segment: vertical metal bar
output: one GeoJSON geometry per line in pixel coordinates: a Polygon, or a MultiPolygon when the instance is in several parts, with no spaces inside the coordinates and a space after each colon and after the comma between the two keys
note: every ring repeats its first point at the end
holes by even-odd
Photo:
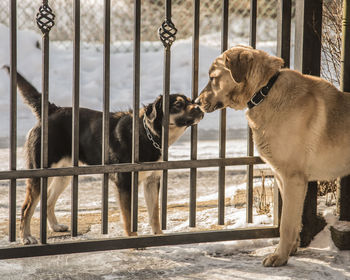
{"type": "MultiPolygon", "coordinates": [[[[199,56],[199,34],[200,12],[200,0],[194,0],[194,9],[193,34],[192,65],[192,99],[195,100],[198,96],[198,78],[199,56]]],[[[196,199],[197,177],[197,168],[190,168],[190,208],[189,227],[196,227],[196,199]]],[[[191,127],[191,160],[197,160],[197,149],[198,133],[198,129],[197,125],[191,127]]]]}
{"type": "Polygon", "coordinates": [[[250,3],[250,34],[249,43],[251,47],[256,48],[256,33],[257,15],[257,0],[251,0],[250,3]]]}
{"type": "MultiPolygon", "coordinates": [[[[141,12],[141,0],[135,0],[134,3],[134,61],[133,84],[133,134],[132,163],[139,163],[139,129],[140,118],[139,114],[140,100],[140,44],[141,36],[140,32],[141,12]]],[[[132,172],[132,201],[131,222],[132,220],[131,231],[133,232],[137,232],[138,224],[138,172],[132,172]]]]}
{"type": "Polygon", "coordinates": [[[294,68],[299,71],[305,74],[309,74],[318,76],[320,75],[321,51],[321,42],[322,20],[322,0],[307,1],[305,0],[296,1],[296,12],[295,41],[294,68]]]}
{"type": "MultiPolygon", "coordinates": [[[[49,83],[49,34],[44,32],[43,39],[43,53],[42,57],[43,63],[42,73],[43,73],[42,83],[42,87],[41,122],[41,169],[48,168],[48,105],[49,83]]],[[[41,177],[41,200],[40,233],[40,239],[42,244],[47,244],[47,189],[48,177],[41,177]]]]}
{"type": "MultiPolygon", "coordinates": [[[[74,18],[74,31],[73,54],[73,82],[72,113],[72,166],[78,166],[79,160],[79,110],[80,74],[79,76],[80,70],[80,0],[74,0],[73,8],[74,18]]],[[[78,176],[74,175],[72,180],[71,199],[72,203],[71,214],[71,234],[73,237],[77,235],[78,192],[78,176]]]]}
{"type": "MultiPolygon", "coordinates": [[[[10,166],[10,170],[16,170],[17,166],[16,158],[17,142],[17,81],[16,77],[17,67],[17,0],[11,0],[10,5],[10,71],[10,166]]],[[[13,243],[16,239],[16,179],[10,179],[9,206],[9,241],[13,243]]]]}
{"type": "MultiPolygon", "coordinates": [[[[225,216],[224,218],[225,212],[225,166],[219,166],[218,183],[218,225],[224,225],[225,221],[225,216]]],[[[223,0],[222,5],[222,23],[221,46],[221,51],[223,52],[227,50],[228,44],[228,24],[229,4],[229,0],[223,0]]],[[[220,125],[219,144],[219,158],[225,158],[226,154],[226,109],[222,109],[220,112],[220,117],[219,121],[220,125]]]]}
{"type": "MultiPolygon", "coordinates": [[[[41,109],[41,159],[40,164],[42,170],[48,168],[48,110],[49,102],[48,104],[49,86],[49,33],[51,29],[54,25],[54,20],[55,16],[52,11],[48,4],[48,0],[43,0],[42,5],[39,9],[39,11],[36,16],[36,21],[38,26],[43,34],[42,43],[43,47],[42,56],[42,86],[41,109]]],[[[40,239],[42,244],[47,244],[47,189],[48,177],[41,177],[41,194],[40,229],[40,239]]]]}
{"type": "Polygon", "coordinates": [[[290,65],[290,47],[291,25],[291,9],[292,5],[291,0],[278,0],[278,10],[277,21],[278,19],[277,28],[277,55],[283,59],[285,63],[284,66],[288,68],[290,65]]]}
{"type": "MultiPolygon", "coordinates": [[[[346,92],[350,92],[350,0],[344,0],[343,3],[342,33],[342,41],[341,64],[341,74],[340,89],[346,92]]],[[[350,221],[350,208],[349,204],[350,198],[350,176],[345,176],[347,177],[342,178],[340,184],[338,197],[339,211],[339,219],[341,220],[350,221]]]]}
{"type": "MultiPolygon", "coordinates": [[[[322,0],[306,1],[308,0],[300,0],[295,2],[296,4],[295,48],[294,61],[294,68],[305,74],[320,76],[321,56],[321,46],[322,24],[322,0]]],[[[314,235],[318,233],[323,227],[325,222],[323,218],[317,215],[317,182],[313,181],[308,183],[308,188],[305,200],[302,220],[303,228],[300,235],[300,242],[301,246],[307,246],[310,242],[314,235]]]]}
{"type": "MultiPolygon", "coordinates": [[[[104,47],[103,70],[103,81],[104,79],[103,88],[103,117],[102,124],[103,122],[102,137],[102,164],[104,165],[109,164],[109,121],[110,99],[110,0],[104,0],[104,47]]],[[[108,234],[108,183],[109,173],[103,174],[102,191],[102,220],[101,229],[103,234],[108,234]]]]}
{"type": "Polygon", "coordinates": [[[276,179],[274,181],[273,198],[274,196],[273,209],[273,222],[275,226],[280,226],[282,205],[282,200],[278,185],[276,179]]]}
{"type": "MultiPolygon", "coordinates": [[[[247,185],[246,198],[247,204],[246,219],[247,223],[253,223],[253,173],[254,165],[247,165],[247,185]]],[[[251,0],[250,5],[250,34],[249,45],[256,49],[256,33],[257,11],[257,0],[251,0]]],[[[247,153],[248,156],[254,156],[254,146],[252,136],[252,131],[248,126],[247,153]]]]}
{"type": "MultiPolygon", "coordinates": [[[[170,80],[170,59],[171,55],[170,52],[170,48],[167,48],[164,55],[165,59],[164,71],[165,75],[164,80],[163,103],[163,118],[162,141],[162,160],[167,162],[168,158],[168,136],[169,114],[169,102],[170,80]]],[[[164,231],[166,229],[167,213],[167,190],[168,174],[168,170],[163,170],[162,174],[161,187],[161,226],[164,231]]]]}
{"type": "MultiPolygon", "coordinates": [[[[168,158],[168,142],[169,112],[169,105],[170,83],[170,75],[171,53],[170,45],[164,48],[164,70],[163,93],[163,118],[162,141],[162,160],[167,162],[168,158]]],[[[162,230],[166,230],[167,216],[167,192],[168,174],[168,170],[163,170],[161,184],[161,226],[162,230]]],[[[165,4],[165,19],[171,21],[171,0],[167,0],[165,4]]]]}
{"type": "MultiPolygon", "coordinates": [[[[277,28],[277,55],[283,59],[285,63],[284,67],[290,67],[290,47],[291,25],[291,14],[292,0],[278,0],[278,10],[277,21],[278,19],[277,28]]],[[[278,188],[277,182],[275,180],[274,191],[274,224],[279,226],[280,222],[282,206],[282,200],[281,195],[278,188]]]]}
{"type": "Polygon", "coordinates": [[[350,2],[349,0],[345,0],[344,2],[343,0],[343,6],[342,29],[342,42],[341,63],[341,72],[340,89],[343,91],[350,92],[350,2]]]}

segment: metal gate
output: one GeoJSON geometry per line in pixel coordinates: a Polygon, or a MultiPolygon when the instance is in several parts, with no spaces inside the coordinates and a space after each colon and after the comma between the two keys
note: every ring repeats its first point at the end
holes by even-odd
{"type": "MultiPolygon", "coordinates": [[[[54,24],[55,17],[49,6],[48,0],[44,0],[37,15],[37,23],[43,34],[43,54],[42,103],[41,168],[32,170],[17,170],[16,158],[17,120],[17,90],[16,86],[17,46],[16,0],[11,0],[10,11],[11,86],[10,137],[10,170],[0,172],[0,180],[10,180],[9,206],[9,241],[16,241],[16,180],[22,178],[41,177],[40,245],[20,246],[0,249],[0,258],[14,258],[131,248],[219,241],[275,237],[279,235],[278,231],[279,219],[279,197],[276,191],[274,197],[274,226],[244,229],[176,233],[150,236],[113,238],[90,241],[60,242],[59,244],[47,243],[47,187],[48,177],[59,176],[73,176],[72,184],[71,235],[77,237],[78,211],[78,176],[86,174],[103,174],[102,215],[102,233],[106,234],[108,230],[108,174],[118,172],[132,172],[132,231],[137,231],[138,211],[138,172],[150,170],[162,170],[163,174],[161,182],[161,227],[166,230],[167,216],[167,181],[169,169],[190,169],[190,227],[196,227],[196,196],[197,168],[206,167],[219,167],[218,194],[218,224],[223,225],[225,220],[225,166],[247,165],[247,222],[252,223],[253,197],[253,165],[263,163],[259,157],[254,156],[251,132],[248,137],[248,153],[246,157],[226,158],[226,110],[221,111],[220,118],[219,158],[197,160],[197,127],[191,127],[191,160],[168,161],[168,132],[171,44],[175,41],[176,29],[171,20],[171,0],[166,1],[164,21],[159,29],[159,35],[164,47],[163,109],[165,118],[162,135],[162,162],[139,163],[139,123],[135,120],[139,119],[140,95],[140,36],[141,0],[134,0],[134,60],[133,91],[133,144],[132,162],[124,164],[109,164],[108,153],[109,140],[110,60],[110,0],[104,0],[104,53],[103,70],[104,84],[103,107],[103,127],[102,164],[95,166],[78,166],[79,144],[79,115],[80,23],[80,0],[74,0],[73,12],[74,24],[73,106],[72,129],[72,167],[64,168],[48,168],[48,113],[49,33],[54,24]]],[[[291,0],[280,1],[279,18],[278,54],[289,63],[289,47],[291,12],[291,0]]],[[[199,36],[200,0],[194,0],[192,79],[192,98],[196,98],[198,94],[199,36]]],[[[222,31],[221,52],[228,48],[228,30],[229,0],[222,0],[222,31]]],[[[250,0],[250,45],[256,47],[257,0],[250,0]]]]}

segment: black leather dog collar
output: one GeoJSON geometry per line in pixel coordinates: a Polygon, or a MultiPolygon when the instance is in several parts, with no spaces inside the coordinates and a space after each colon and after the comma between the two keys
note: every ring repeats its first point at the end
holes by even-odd
{"type": "Polygon", "coordinates": [[[259,91],[254,94],[252,98],[248,101],[247,105],[249,109],[254,108],[252,107],[256,106],[261,103],[268,94],[270,89],[271,89],[278,77],[280,73],[279,71],[271,77],[266,86],[262,87],[259,91]]]}

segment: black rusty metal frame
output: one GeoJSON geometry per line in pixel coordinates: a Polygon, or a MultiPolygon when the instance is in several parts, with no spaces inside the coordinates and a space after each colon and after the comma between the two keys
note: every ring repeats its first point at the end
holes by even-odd
{"type": "MultiPolygon", "coordinates": [[[[247,183],[246,200],[247,204],[246,215],[246,219],[247,223],[253,223],[253,210],[252,212],[253,206],[253,171],[254,167],[251,163],[247,167],[247,176],[248,178],[247,183]]],[[[250,34],[249,43],[251,47],[256,48],[256,41],[257,7],[257,0],[250,0],[250,34]]],[[[254,148],[251,129],[248,126],[247,145],[247,156],[254,156],[254,148]]]]}
{"type": "MultiPolygon", "coordinates": [[[[350,92],[350,0],[344,0],[343,3],[342,33],[342,39],[341,62],[341,74],[340,89],[346,92],[350,92]]],[[[339,214],[339,220],[350,221],[350,208],[348,202],[350,198],[350,175],[345,177],[341,178],[339,190],[338,194],[339,214]]]]}
{"type": "MultiPolygon", "coordinates": [[[[168,234],[152,236],[133,237],[47,244],[47,230],[46,211],[48,178],[56,176],[73,176],[71,197],[72,201],[71,235],[76,237],[78,230],[78,175],[99,174],[103,175],[102,192],[102,214],[101,233],[108,234],[108,173],[132,172],[132,200],[131,231],[136,233],[138,220],[138,173],[142,171],[163,170],[163,177],[161,183],[161,227],[166,230],[167,212],[167,178],[169,169],[190,169],[189,227],[196,227],[196,204],[197,168],[219,167],[218,190],[218,224],[225,224],[225,166],[248,165],[248,192],[247,221],[252,223],[252,195],[253,165],[264,163],[259,157],[254,157],[251,136],[249,136],[248,157],[226,158],[226,110],[221,110],[220,118],[219,158],[197,160],[197,147],[198,133],[196,125],[191,128],[191,149],[190,160],[168,161],[168,140],[170,79],[171,46],[174,41],[177,30],[171,19],[171,0],[165,1],[165,19],[159,30],[160,38],[164,45],[164,68],[163,101],[164,118],[162,136],[162,161],[139,163],[139,126],[140,88],[140,48],[141,0],[134,0],[134,43],[133,110],[132,163],[109,164],[108,150],[109,142],[110,74],[110,0],[104,0],[104,51],[103,74],[104,78],[103,99],[103,122],[102,161],[100,165],[90,166],[79,166],[79,107],[80,33],[80,0],[74,0],[73,10],[74,26],[74,38],[73,87],[72,91],[73,101],[72,134],[72,167],[58,168],[48,168],[47,163],[48,98],[49,48],[49,32],[54,24],[54,16],[48,5],[48,0],[44,0],[37,17],[38,24],[43,34],[42,137],[42,160],[40,169],[17,170],[16,165],[16,103],[16,66],[17,62],[16,45],[16,0],[11,0],[10,15],[11,31],[11,125],[10,168],[6,171],[0,171],[0,180],[10,180],[10,207],[9,238],[11,242],[16,240],[16,180],[23,178],[41,178],[41,208],[40,245],[22,246],[0,249],[0,259],[94,251],[206,242],[274,237],[278,236],[278,225],[258,228],[168,234]]],[[[193,0],[193,15],[192,98],[196,98],[198,94],[199,42],[200,12],[200,0],[193,0]]],[[[222,38],[221,51],[228,49],[228,32],[229,0],[222,0],[222,38]]],[[[257,0],[251,0],[251,31],[250,44],[255,48],[256,36],[256,20],[257,0]]],[[[278,33],[285,32],[279,38],[281,47],[289,48],[288,24],[284,24],[278,33]]],[[[290,14],[285,20],[290,23],[290,14]]],[[[283,0],[283,4],[289,1],[283,0]]]]}
{"type": "MultiPolygon", "coordinates": [[[[192,45],[193,43],[192,56],[192,99],[196,99],[198,96],[198,84],[199,62],[199,42],[200,20],[200,0],[194,0],[193,5],[193,38],[192,45]]],[[[190,168],[190,193],[189,206],[190,204],[189,213],[189,227],[196,227],[196,203],[197,181],[197,168],[190,168]]],[[[191,126],[191,150],[190,159],[194,161],[197,160],[197,153],[198,131],[198,126],[191,126]]]]}
{"type": "MultiPolygon", "coordinates": [[[[102,134],[102,165],[104,166],[109,163],[109,155],[108,151],[109,143],[109,125],[110,95],[110,0],[104,0],[104,40],[103,63],[103,81],[104,79],[103,88],[103,116],[102,121],[103,125],[102,134]]],[[[103,234],[108,234],[108,194],[109,190],[108,177],[109,177],[108,173],[104,173],[102,179],[102,213],[101,217],[102,221],[101,226],[101,230],[103,234]]]]}
{"type": "MultiPolygon", "coordinates": [[[[141,30],[141,0],[135,0],[134,5],[134,16],[135,20],[134,29],[134,61],[133,84],[133,122],[132,159],[132,163],[139,163],[139,118],[140,96],[140,52],[141,30]]],[[[138,226],[138,177],[139,173],[136,171],[132,173],[132,185],[131,224],[131,232],[137,232],[138,226]]]]}
{"type": "MultiPolygon", "coordinates": [[[[72,101],[72,165],[74,166],[78,166],[79,160],[79,94],[80,88],[79,84],[80,80],[80,0],[74,0],[73,6],[74,22],[74,30],[73,53],[73,78],[72,101]]],[[[71,233],[72,237],[77,236],[78,230],[78,175],[74,175],[72,179],[71,198],[72,203],[71,214],[71,233]]]]}
{"type": "MultiPolygon", "coordinates": [[[[225,168],[224,164],[219,166],[218,181],[218,225],[224,225],[225,207],[225,168]]],[[[227,51],[228,46],[228,28],[229,6],[229,0],[222,0],[222,22],[221,45],[221,52],[227,51]]],[[[220,112],[219,123],[220,130],[219,133],[219,158],[225,158],[226,154],[226,109],[222,109],[220,112]]]]}
{"type": "MultiPolygon", "coordinates": [[[[290,42],[291,32],[292,0],[278,0],[278,11],[277,15],[278,19],[277,34],[277,56],[283,58],[284,62],[284,67],[290,68],[290,42]]],[[[277,183],[275,180],[274,195],[274,225],[280,226],[282,204],[282,200],[281,195],[278,189],[277,183]]]]}
{"type": "MultiPolygon", "coordinates": [[[[44,170],[48,167],[48,109],[49,87],[49,33],[51,29],[54,25],[55,16],[52,11],[48,4],[48,0],[43,0],[42,6],[40,6],[39,11],[36,16],[37,25],[43,33],[42,42],[43,47],[42,58],[42,89],[41,112],[41,163],[40,167],[44,170]]],[[[41,181],[40,220],[40,240],[41,244],[47,244],[47,197],[48,177],[41,177],[41,181]]]]}
{"type": "Polygon", "coordinates": [[[152,236],[135,237],[108,239],[102,239],[94,241],[87,241],[69,242],[50,244],[25,246],[0,249],[0,259],[20,258],[49,255],[66,254],[99,251],[133,248],[140,248],[160,246],[210,242],[251,239],[278,237],[278,227],[270,227],[242,229],[186,233],[168,234],[152,236]]]}
{"type": "MultiPolygon", "coordinates": [[[[322,23],[322,10],[323,0],[315,0],[313,1],[301,0],[296,2],[296,22],[298,23],[295,28],[294,68],[305,74],[320,76],[321,56],[321,45],[322,23]]],[[[325,223],[324,218],[317,215],[317,181],[308,182],[308,188],[304,203],[304,209],[302,221],[303,227],[300,236],[300,242],[301,246],[306,246],[310,243],[313,236],[323,229],[325,223]]]]}
{"type": "MultiPolygon", "coordinates": [[[[10,97],[11,95],[10,102],[10,164],[9,169],[13,171],[16,170],[17,164],[17,156],[16,152],[17,148],[17,81],[16,77],[17,65],[17,0],[11,0],[10,7],[10,47],[11,51],[10,62],[10,97]]],[[[10,209],[9,214],[9,238],[10,242],[16,241],[16,178],[10,180],[9,205],[10,209]]]]}

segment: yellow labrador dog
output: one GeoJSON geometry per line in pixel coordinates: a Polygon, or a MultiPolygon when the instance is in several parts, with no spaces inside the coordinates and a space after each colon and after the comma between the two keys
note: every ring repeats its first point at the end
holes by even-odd
{"type": "Polygon", "coordinates": [[[211,66],[209,72],[210,81],[202,91],[196,101],[205,112],[211,112],[217,109],[229,107],[238,110],[248,108],[246,115],[249,125],[253,132],[253,138],[262,159],[272,166],[282,195],[283,202],[280,232],[280,242],[275,252],[265,258],[263,262],[264,266],[281,266],[287,263],[289,255],[297,250],[304,201],[307,189],[307,182],[314,180],[326,180],[350,174],[350,94],[341,92],[328,82],[321,78],[302,74],[296,71],[288,69],[281,69],[284,63],[282,59],[268,54],[262,51],[243,46],[237,46],[226,51],[216,59],[211,66]]]}

